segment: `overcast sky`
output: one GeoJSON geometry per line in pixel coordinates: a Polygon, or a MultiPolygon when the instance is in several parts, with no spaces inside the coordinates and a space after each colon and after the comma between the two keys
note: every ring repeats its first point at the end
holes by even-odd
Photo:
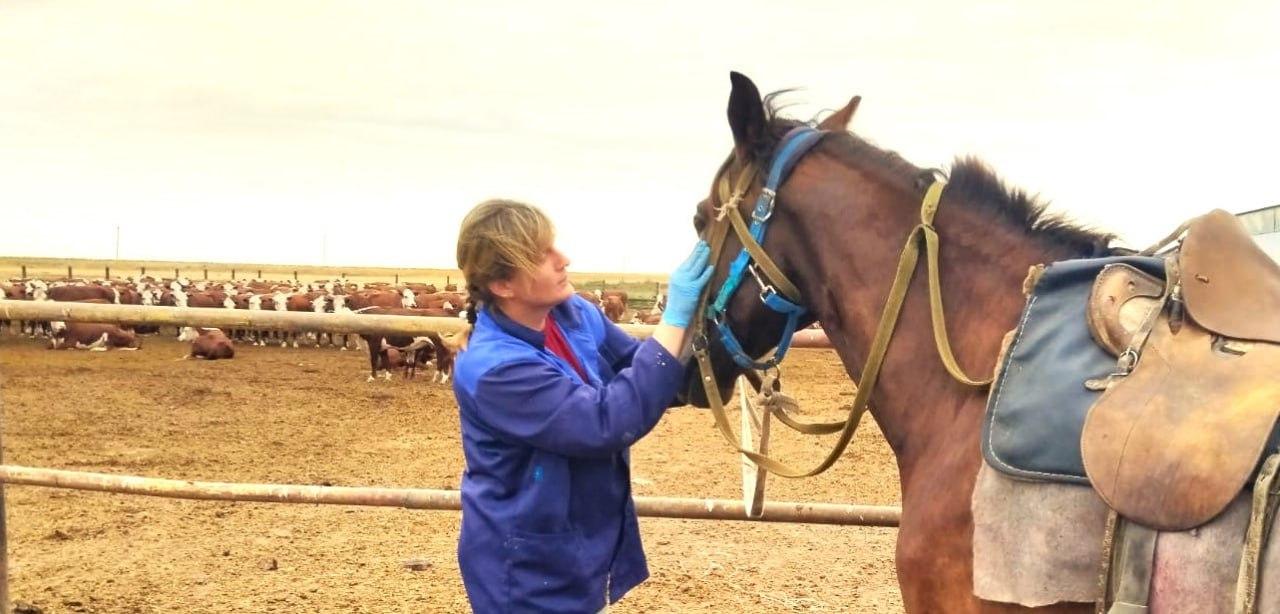
{"type": "Polygon", "coordinates": [[[692,246],[692,209],[732,142],[724,115],[730,69],[745,72],[765,91],[797,86],[795,115],[803,118],[862,94],[855,131],[921,166],[945,166],[958,154],[978,154],[1010,182],[1050,199],[1054,208],[1145,245],[1193,214],[1215,207],[1243,211],[1280,203],[1276,174],[1280,97],[1280,1],[873,2],[351,2],[2,0],[0,9],[0,255],[108,258],[115,256],[115,225],[122,227],[121,258],[403,266],[452,267],[457,226],[464,212],[485,197],[526,199],[550,212],[575,270],[668,271],[692,246]]]}

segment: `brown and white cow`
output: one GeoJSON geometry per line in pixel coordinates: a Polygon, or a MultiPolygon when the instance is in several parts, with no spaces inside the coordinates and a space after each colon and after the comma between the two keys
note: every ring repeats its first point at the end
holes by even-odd
{"type": "MultiPolygon", "coordinates": [[[[386,348],[394,348],[398,350],[406,362],[412,363],[415,367],[434,358],[436,343],[429,337],[435,333],[414,337],[403,335],[390,336],[384,335],[361,335],[368,348],[370,363],[370,374],[366,381],[374,381],[381,370],[384,379],[391,379],[390,369],[387,365],[386,348]]],[[[422,316],[434,315],[427,310],[404,308],[370,306],[355,310],[356,313],[372,315],[422,316]]]]}
{"type": "Polygon", "coordinates": [[[602,301],[602,308],[607,318],[611,321],[617,323],[621,321],[626,310],[626,304],[624,299],[615,295],[605,295],[602,301]]]}
{"type": "Polygon", "coordinates": [[[123,350],[136,350],[142,346],[137,334],[113,324],[70,322],[52,322],[54,331],[50,341],[49,349],[87,349],[91,351],[105,351],[110,348],[117,348],[123,350]]]}
{"type": "Polygon", "coordinates": [[[191,341],[191,349],[185,359],[194,358],[201,358],[209,360],[230,359],[234,357],[235,350],[231,339],[218,328],[205,328],[183,327],[179,341],[191,341]]]}
{"type": "Polygon", "coordinates": [[[50,287],[47,292],[50,300],[63,302],[80,301],[87,299],[100,299],[112,303],[120,303],[120,292],[114,288],[95,285],[62,285],[50,287]]]}

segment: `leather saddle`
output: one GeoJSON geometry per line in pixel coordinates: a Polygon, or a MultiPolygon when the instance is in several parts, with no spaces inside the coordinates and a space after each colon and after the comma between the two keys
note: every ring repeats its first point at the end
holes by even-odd
{"type": "Polygon", "coordinates": [[[1126,265],[1109,265],[1096,279],[1086,315],[1091,333],[1100,346],[1119,358],[1117,374],[1106,380],[1106,389],[1088,413],[1081,439],[1081,452],[1088,478],[1098,493],[1119,515],[1155,529],[1179,531],[1198,526],[1218,515],[1241,491],[1257,466],[1280,411],[1280,267],[1261,251],[1233,215],[1217,209],[1190,222],[1180,249],[1169,255],[1167,282],[1126,265]]]}

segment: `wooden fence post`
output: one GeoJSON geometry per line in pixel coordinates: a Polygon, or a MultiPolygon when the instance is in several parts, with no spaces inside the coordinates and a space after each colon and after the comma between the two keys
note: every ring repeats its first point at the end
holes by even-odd
{"type": "Polygon", "coordinates": [[[395,281],[394,283],[398,285],[399,283],[399,277],[398,273],[394,275],[395,281]]]}
{"type": "Polygon", "coordinates": [[[22,265],[21,266],[21,276],[24,280],[25,279],[27,278],[27,274],[26,265],[24,264],[22,265]]]}
{"type": "Polygon", "coordinates": [[[111,277],[110,270],[110,266],[105,266],[105,278],[109,281],[111,277]]]}
{"type": "Polygon", "coordinates": [[[204,267],[203,272],[203,278],[204,280],[208,280],[208,269],[204,267]]]}
{"type": "Polygon", "coordinates": [[[174,278],[177,279],[180,277],[180,272],[178,268],[174,268],[174,278]]]}
{"type": "Polygon", "coordinates": [[[146,267],[144,266],[141,267],[141,276],[146,276],[146,267]]]}
{"type": "Polygon", "coordinates": [[[234,268],[232,269],[231,270],[231,279],[234,281],[236,278],[236,272],[234,268]]]}
{"type": "Polygon", "coordinates": [[[296,269],[293,273],[293,275],[296,283],[297,280],[298,282],[298,272],[296,269]]]}
{"type": "Polygon", "coordinates": [[[67,271],[67,278],[68,280],[72,279],[73,275],[72,266],[68,264],[67,271]]]}
{"type": "Polygon", "coordinates": [[[263,271],[259,270],[257,272],[257,277],[258,279],[262,279],[262,272],[263,271]]]}

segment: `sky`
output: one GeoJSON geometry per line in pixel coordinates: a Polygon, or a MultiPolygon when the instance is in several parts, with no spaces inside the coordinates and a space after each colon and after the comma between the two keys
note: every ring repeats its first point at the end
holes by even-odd
{"type": "Polygon", "coordinates": [[[803,119],[862,95],[853,131],[921,166],[946,166],[958,155],[978,155],[1009,183],[1040,195],[1056,210],[1145,246],[1191,216],[1215,207],[1237,212],[1280,204],[1275,172],[1280,102],[1280,2],[1268,1],[878,2],[531,2],[2,0],[0,15],[0,255],[113,258],[120,227],[119,258],[138,259],[453,268],[457,226],[469,207],[492,196],[525,200],[546,209],[558,227],[558,244],[579,271],[665,272],[682,260],[695,240],[690,219],[732,141],[725,116],[730,70],[744,72],[765,92],[794,87],[792,115],[803,119]]]}

